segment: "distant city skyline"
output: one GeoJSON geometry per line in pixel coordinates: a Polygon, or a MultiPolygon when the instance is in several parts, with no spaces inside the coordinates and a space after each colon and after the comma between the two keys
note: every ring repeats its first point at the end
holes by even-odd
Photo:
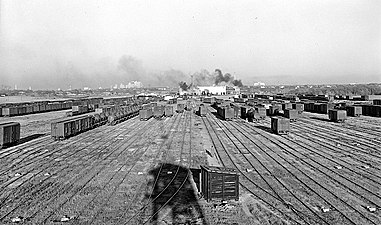
{"type": "Polygon", "coordinates": [[[247,85],[259,82],[270,84],[368,83],[381,81],[381,1],[365,0],[340,0],[240,1],[229,2],[221,1],[198,1],[182,2],[165,0],[149,1],[124,1],[120,0],[100,1],[70,0],[63,1],[53,0],[1,0],[0,5],[0,85],[17,86],[25,88],[31,86],[35,89],[52,89],[63,88],[71,84],[74,88],[108,86],[128,80],[137,80],[145,84],[155,86],[175,86],[180,80],[190,83],[191,75],[205,69],[211,73],[217,68],[233,75],[247,85]]]}

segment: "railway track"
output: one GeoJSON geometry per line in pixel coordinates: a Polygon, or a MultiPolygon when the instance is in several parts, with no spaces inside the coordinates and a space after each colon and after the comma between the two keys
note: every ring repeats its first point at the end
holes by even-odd
{"type": "MultiPolygon", "coordinates": [[[[128,201],[128,205],[124,207],[123,206],[124,210],[121,210],[124,212],[130,208],[131,208],[132,204],[136,202],[137,201],[132,201],[137,199],[137,196],[141,193],[141,189],[137,189],[136,193],[131,197],[130,201],[128,201]]],[[[173,131],[171,131],[173,127],[177,122],[176,120],[181,117],[177,115],[176,114],[174,122],[171,125],[171,126],[168,130],[168,132],[166,132],[167,129],[162,129],[160,130],[165,132],[161,135],[166,135],[173,131]]],[[[88,223],[93,224],[97,218],[102,217],[102,215],[106,214],[107,213],[103,211],[105,210],[98,210],[98,213],[95,213],[96,216],[88,223]]],[[[112,193],[110,194],[108,199],[105,202],[102,208],[102,209],[106,207],[106,205],[110,200],[112,196],[113,195],[114,195],[122,182],[120,182],[114,189],[112,193]]],[[[131,168],[130,172],[136,165],[141,158],[137,159],[139,160],[135,160],[135,162],[131,168]]],[[[160,146],[159,145],[159,150],[163,147],[166,142],[162,142],[160,146]]],[[[144,153],[150,148],[149,143],[150,145],[150,141],[149,141],[144,153]]],[[[139,185],[138,183],[137,186],[144,187],[145,183],[144,181],[139,185]]],[[[160,151],[157,151],[155,158],[158,158],[160,154],[160,151]]],[[[122,220],[117,220],[119,221],[115,221],[115,223],[123,223],[122,220]]],[[[119,218],[124,218],[124,215],[120,215],[119,218]]],[[[102,224],[107,222],[103,220],[101,220],[102,224]]],[[[179,126],[179,122],[176,126],[177,127],[179,126]]],[[[154,136],[153,139],[155,138],[154,136]]],[[[150,150],[153,151],[155,150],[150,150]]],[[[125,176],[124,179],[125,181],[125,176]]]]}
{"type": "MultiPolygon", "coordinates": [[[[208,131],[210,137],[216,150],[217,155],[222,166],[228,166],[237,169],[245,179],[245,180],[240,179],[240,185],[261,201],[265,203],[268,207],[272,209],[281,215],[285,219],[292,222],[294,224],[308,224],[301,215],[303,215],[303,213],[295,209],[275,192],[273,191],[268,191],[267,188],[270,188],[270,190],[275,190],[265,179],[261,179],[266,183],[263,186],[256,183],[261,181],[259,180],[253,179],[246,173],[242,171],[247,167],[245,165],[243,168],[235,162],[236,160],[229,154],[226,146],[216,132],[208,118],[203,118],[203,122],[208,131]]],[[[207,117],[211,116],[208,113],[207,117]]]]}
{"type": "MultiPolygon", "coordinates": [[[[284,142],[281,143],[283,144],[277,143],[278,139],[276,139],[277,141],[273,140],[276,138],[272,137],[267,137],[269,135],[263,135],[266,133],[262,131],[260,131],[256,128],[251,127],[252,130],[255,130],[256,134],[266,137],[267,146],[269,141],[273,143],[283,152],[287,152],[287,154],[291,154],[292,146],[287,146],[287,148],[283,146],[284,142]]],[[[368,223],[359,223],[362,224],[377,224],[377,221],[376,223],[371,220],[366,216],[363,214],[368,212],[361,212],[357,209],[353,207],[350,205],[346,204],[345,200],[341,200],[341,202],[352,210],[360,215],[361,218],[365,219],[368,223]]],[[[318,166],[310,166],[315,170],[317,170],[322,173],[327,177],[330,178],[331,176],[320,170],[318,166]]],[[[293,154],[292,154],[294,157],[301,161],[305,162],[307,160],[305,160],[301,157],[297,157],[297,155],[293,154]]],[[[290,166],[294,165],[292,161],[291,162],[287,162],[291,165],[290,166]]],[[[280,157],[281,156],[280,154],[273,151],[275,153],[280,157]]],[[[352,220],[357,222],[359,220],[355,219],[357,220],[352,219],[352,220]]],[[[314,180],[314,183],[318,184],[318,182],[314,180]]],[[[250,126],[246,126],[246,128],[250,128],[250,126]]],[[[324,188],[327,192],[329,190],[325,188],[324,188]]],[[[360,195],[363,199],[365,197],[361,195],[360,195]]],[[[353,190],[347,187],[349,189],[353,192],[353,190]]],[[[338,199],[340,198],[336,196],[334,196],[338,199]]],[[[305,172],[303,171],[299,171],[303,173],[305,172]]],[[[370,202],[369,199],[365,198],[366,199],[370,202]]],[[[313,160],[311,157],[311,161],[313,160]]],[[[268,149],[271,150],[271,148],[268,149]]],[[[312,177],[311,180],[313,180],[312,177]]],[[[319,165],[322,166],[324,165],[319,165]]]]}
{"type": "MultiPolygon", "coordinates": [[[[65,171],[66,172],[73,172],[74,170],[69,168],[74,165],[73,164],[74,161],[79,161],[81,164],[80,159],[84,159],[85,161],[96,157],[96,156],[100,157],[104,154],[102,152],[106,147],[108,147],[103,145],[102,148],[99,148],[99,151],[94,154],[90,157],[86,158],[89,151],[83,150],[86,148],[81,148],[76,151],[73,152],[75,153],[79,153],[79,151],[85,151],[83,155],[76,154],[72,154],[73,157],[73,155],[76,157],[68,166],[58,167],[57,173],[65,171]]],[[[39,193],[39,196],[43,196],[42,194],[45,193],[49,193],[50,190],[56,186],[49,185],[49,183],[44,187],[38,186],[34,187],[35,189],[34,191],[30,191],[30,189],[25,190],[29,193],[32,197],[34,193],[39,193]],[[42,188],[43,192],[42,192],[37,188],[42,188]]],[[[112,138],[116,138],[121,135],[124,132],[121,130],[120,132],[116,134],[111,136],[110,140],[112,140],[112,138]]],[[[44,180],[47,180],[52,177],[55,173],[54,172],[44,180]]],[[[75,168],[79,171],[83,169],[83,167],[78,167],[80,168],[75,168]]],[[[94,141],[94,139],[90,138],[90,140],[88,139],[84,139],[88,141],[94,141]]],[[[25,194],[21,195],[24,199],[27,197],[25,194]]],[[[65,174],[61,177],[55,177],[58,178],[65,178],[65,174]]],[[[47,164],[51,167],[55,164],[47,164]]],[[[62,156],[58,156],[56,157],[61,157],[66,155],[60,155],[62,156]]],[[[22,205],[26,205],[24,204],[19,204],[19,206],[22,205]]],[[[97,139],[101,141],[101,138],[97,139]]],[[[47,198],[47,196],[44,196],[44,198],[47,198]]],[[[25,200],[21,202],[26,202],[26,200],[25,200]]],[[[76,175],[74,178],[77,177],[76,175]]],[[[68,179],[71,181],[73,180],[68,179]]],[[[100,146],[95,146],[98,147],[100,146]]]]}
{"type": "MultiPolygon", "coordinates": [[[[159,193],[153,193],[154,189],[149,192],[148,202],[147,202],[131,217],[123,224],[129,224],[135,219],[138,221],[134,221],[140,224],[145,224],[153,220],[158,220],[157,216],[160,211],[167,205],[180,190],[189,177],[189,170],[185,177],[179,178],[179,172],[181,167],[183,163],[182,158],[185,140],[185,136],[187,128],[187,124],[188,122],[186,117],[190,116],[189,117],[191,123],[191,116],[189,112],[186,111],[182,114],[185,115],[184,126],[183,134],[181,135],[182,139],[178,160],[179,163],[173,176],[169,176],[164,174],[169,181],[162,189],[159,193]],[[152,213],[148,218],[141,218],[142,214],[144,215],[146,209],[161,197],[167,190],[171,189],[170,186],[176,186],[177,179],[183,180],[182,184],[178,188],[172,195],[168,197],[169,196],[163,197],[169,199],[161,205],[158,209],[151,209],[152,213]]],[[[160,175],[163,172],[169,172],[167,171],[163,171],[163,165],[177,160],[174,160],[175,157],[168,158],[169,154],[168,154],[172,144],[174,137],[172,137],[171,141],[163,155],[164,159],[160,159],[165,163],[161,162],[158,174],[154,179],[152,187],[155,187],[159,181],[160,175]]],[[[188,162],[190,162],[191,158],[190,155],[188,162]]]]}

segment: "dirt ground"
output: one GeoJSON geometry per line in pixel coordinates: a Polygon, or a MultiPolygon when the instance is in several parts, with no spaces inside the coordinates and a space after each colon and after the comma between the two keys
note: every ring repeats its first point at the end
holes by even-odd
{"type": "Polygon", "coordinates": [[[59,142],[49,138],[51,120],[65,116],[65,111],[52,112],[0,119],[2,121],[15,121],[21,123],[22,138],[40,134],[48,135],[33,138],[19,145],[0,150],[0,224],[13,224],[18,221],[27,224],[45,223],[52,224],[243,224],[380,224],[381,178],[380,129],[381,118],[364,117],[350,118],[343,124],[329,122],[326,115],[307,113],[298,121],[291,124],[291,133],[283,137],[270,132],[270,119],[251,123],[240,120],[222,121],[210,113],[203,119],[192,112],[176,113],[173,117],[141,121],[136,117],[114,126],[105,125],[59,142]],[[196,168],[206,164],[230,167],[240,171],[240,201],[216,201],[207,202],[201,197],[194,178],[188,172],[188,168],[196,168]]]}

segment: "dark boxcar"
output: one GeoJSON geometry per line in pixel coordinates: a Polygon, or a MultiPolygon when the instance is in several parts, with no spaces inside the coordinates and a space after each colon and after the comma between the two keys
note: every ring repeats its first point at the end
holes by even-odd
{"type": "Polygon", "coordinates": [[[232,169],[221,167],[205,166],[201,166],[201,192],[205,199],[208,201],[216,199],[219,200],[234,200],[239,201],[239,173],[232,169]]]}
{"type": "Polygon", "coordinates": [[[381,99],[376,99],[374,100],[373,101],[373,105],[381,105],[381,99]]]}
{"type": "Polygon", "coordinates": [[[219,116],[220,117],[225,120],[232,120],[234,116],[234,112],[233,108],[229,107],[218,107],[217,110],[217,112],[219,116]]]}
{"type": "Polygon", "coordinates": [[[168,117],[173,116],[174,112],[172,104],[171,106],[166,105],[168,106],[165,106],[165,116],[168,117]]]}
{"type": "Polygon", "coordinates": [[[247,116],[247,112],[250,108],[251,107],[241,106],[241,118],[245,120],[246,120],[247,116]]]}
{"type": "Polygon", "coordinates": [[[198,111],[198,115],[204,117],[205,117],[207,113],[207,109],[202,103],[199,107],[198,111]]]}
{"type": "Polygon", "coordinates": [[[299,114],[297,110],[293,109],[285,109],[284,112],[284,117],[288,118],[291,122],[292,122],[296,121],[299,117],[299,114]]]}
{"type": "Polygon", "coordinates": [[[362,107],[360,106],[348,106],[346,107],[347,115],[347,116],[356,117],[360,117],[358,116],[362,115],[362,107]]]}
{"type": "Polygon", "coordinates": [[[271,129],[274,133],[279,134],[288,134],[290,130],[290,120],[286,118],[278,117],[272,117],[271,120],[271,129]]]}
{"type": "Polygon", "coordinates": [[[185,109],[188,111],[192,110],[192,103],[189,101],[187,101],[186,104],[185,109]]]}
{"type": "Polygon", "coordinates": [[[178,103],[180,104],[177,104],[176,112],[179,113],[185,112],[184,111],[184,104],[178,103]]]}
{"type": "Polygon", "coordinates": [[[147,120],[151,118],[153,114],[152,111],[152,109],[150,108],[146,109],[141,109],[139,112],[139,116],[140,120],[147,120]]]}
{"type": "Polygon", "coordinates": [[[14,122],[7,122],[5,123],[0,123],[0,149],[4,146],[11,145],[17,143],[20,139],[20,123],[14,122]]]}
{"type": "Polygon", "coordinates": [[[346,110],[342,110],[332,109],[328,111],[329,120],[336,122],[344,122],[347,118],[347,112],[346,110]]]}

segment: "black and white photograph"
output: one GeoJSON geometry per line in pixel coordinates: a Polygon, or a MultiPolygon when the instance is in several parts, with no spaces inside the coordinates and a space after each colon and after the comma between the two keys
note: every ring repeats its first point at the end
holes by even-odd
{"type": "Polygon", "coordinates": [[[0,225],[70,225],[280,225],[381,225],[381,0],[132,0],[0,0],[0,225]]]}

